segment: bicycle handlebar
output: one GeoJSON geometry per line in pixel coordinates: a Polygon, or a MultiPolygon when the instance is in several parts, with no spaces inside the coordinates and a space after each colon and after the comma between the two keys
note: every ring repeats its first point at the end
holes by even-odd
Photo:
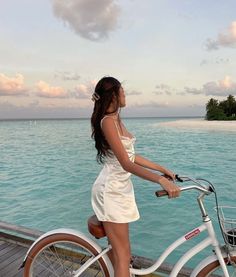
{"type": "MultiPolygon", "coordinates": [[[[208,180],[200,178],[195,179],[185,176],[179,177],[181,176],[176,175],[175,177],[177,181],[181,182],[185,182],[190,181],[194,183],[193,185],[186,186],[180,187],[180,191],[192,190],[193,189],[197,190],[207,195],[211,194],[213,192],[213,188],[211,183],[208,180]],[[207,187],[200,183],[199,181],[203,181],[208,183],[210,186],[207,187]]],[[[168,196],[168,192],[164,190],[159,190],[155,192],[156,196],[159,197],[168,196]]]]}

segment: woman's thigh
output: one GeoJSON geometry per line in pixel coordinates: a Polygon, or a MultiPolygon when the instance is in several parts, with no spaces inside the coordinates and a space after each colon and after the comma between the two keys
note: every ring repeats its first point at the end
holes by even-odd
{"type": "Polygon", "coordinates": [[[120,256],[121,255],[125,255],[130,257],[130,250],[129,231],[129,224],[127,223],[119,223],[107,222],[103,222],[103,226],[104,226],[107,237],[112,246],[112,248],[116,255],[120,256]]]}

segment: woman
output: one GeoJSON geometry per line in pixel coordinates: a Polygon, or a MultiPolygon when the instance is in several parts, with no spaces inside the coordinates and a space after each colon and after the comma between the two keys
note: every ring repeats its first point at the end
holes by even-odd
{"type": "Polygon", "coordinates": [[[97,150],[97,160],[105,165],[96,180],[93,186],[92,193],[92,205],[98,220],[102,221],[108,239],[112,246],[112,252],[110,256],[114,267],[115,277],[130,277],[129,270],[131,252],[129,238],[128,223],[139,219],[139,213],[136,205],[132,182],[129,175],[134,174],[144,179],[160,184],[168,193],[169,197],[177,197],[180,192],[179,188],[171,181],[175,179],[175,174],[169,170],[138,155],[134,151],[135,137],[128,132],[121,120],[119,114],[120,108],[126,107],[125,94],[120,82],[116,79],[112,77],[103,77],[97,84],[92,98],[94,101],[94,110],[91,118],[92,132],[92,137],[95,141],[95,146],[97,150]],[[155,170],[165,174],[166,178],[150,170],[155,170]]]}

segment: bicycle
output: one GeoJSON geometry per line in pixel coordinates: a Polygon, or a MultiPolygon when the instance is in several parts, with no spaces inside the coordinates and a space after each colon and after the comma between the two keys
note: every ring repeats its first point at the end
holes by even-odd
{"type": "MultiPolygon", "coordinates": [[[[179,181],[184,182],[191,182],[191,185],[181,186],[181,191],[193,190],[194,189],[199,192],[197,199],[201,213],[203,223],[182,236],[170,245],[153,265],[144,269],[130,268],[131,276],[136,276],[149,274],[156,271],[170,253],[183,243],[205,231],[207,232],[207,237],[187,251],[178,261],[174,266],[169,276],[176,277],[181,269],[187,261],[208,246],[211,245],[213,249],[213,254],[209,256],[199,263],[197,267],[193,269],[190,277],[201,277],[220,276],[231,277],[236,276],[236,219],[225,217],[224,207],[219,207],[214,186],[208,180],[200,178],[195,179],[187,177],[180,177],[176,176],[179,181]],[[203,201],[204,197],[213,193],[215,194],[216,208],[220,226],[226,245],[221,247],[217,239],[212,222],[206,211],[203,201]]],[[[47,276],[66,276],[70,277],[89,276],[101,276],[110,277],[114,276],[113,268],[110,260],[107,254],[111,248],[109,244],[103,249],[94,241],[81,232],[70,229],[58,229],[46,233],[36,240],[27,252],[22,266],[24,267],[24,277],[47,276]]],[[[94,215],[88,221],[88,227],[90,232],[94,237],[99,238],[104,237],[105,233],[102,225],[94,215]]],[[[166,196],[167,192],[162,190],[156,192],[157,197],[166,196]]],[[[235,212],[236,208],[230,208],[235,212]]]]}

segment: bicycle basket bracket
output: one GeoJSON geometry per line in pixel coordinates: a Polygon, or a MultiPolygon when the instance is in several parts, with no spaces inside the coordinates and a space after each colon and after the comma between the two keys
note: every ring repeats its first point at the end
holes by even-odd
{"type": "Polygon", "coordinates": [[[219,216],[220,222],[223,232],[223,234],[228,245],[232,247],[236,247],[236,207],[226,206],[220,206],[219,209],[219,216]]]}

